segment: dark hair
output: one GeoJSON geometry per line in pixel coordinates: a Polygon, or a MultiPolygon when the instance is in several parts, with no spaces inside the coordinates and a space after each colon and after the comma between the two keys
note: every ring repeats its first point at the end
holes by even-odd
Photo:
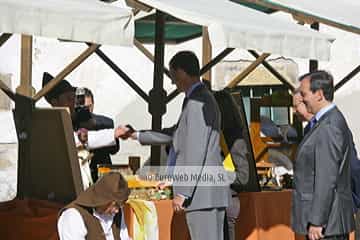
{"type": "Polygon", "coordinates": [[[310,78],[310,90],[314,93],[318,90],[322,90],[325,98],[328,101],[332,102],[334,97],[334,85],[333,76],[329,73],[327,71],[319,70],[320,71],[311,72],[303,75],[299,78],[299,82],[306,78],[310,78]]]}
{"type": "Polygon", "coordinates": [[[170,68],[173,68],[174,70],[181,69],[185,72],[190,76],[194,76],[199,77],[200,75],[200,66],[199,61],[197,57],[194,52],[188,51],[180,51],[173,56],[169,63],[170,68]]]}
{"type": "Polygon", "coordinates": [[[84,88],[85,92],[85,97],[90,97],[92,101],[92,103],[94,103],[94,99],[93,94],[91,90],[87,88],[84,88]]]}
{"type": "MultiPolygon", "coordinates": [[[[231,132],[231,135],[235,136],[238,138],[242,138],[242,133],[243,125],[242,123],[238,105],[237,104],[228,89],[224,89],[219,91],[214,92],[214,96],[216,100],[220,110],[221,116],[221,128],[225,135],[225,132],[231,132]]],[[[227,144],[232,145],[232,142],[227,144]]]]}

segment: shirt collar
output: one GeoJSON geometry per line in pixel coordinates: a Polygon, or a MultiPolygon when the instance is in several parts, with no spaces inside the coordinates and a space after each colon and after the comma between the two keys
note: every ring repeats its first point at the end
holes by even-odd
{"type": "Polygon", "coordinates": [[[114,217],[115,215],[104,214],[100,214],[95,211],[94,210],[93,214],[100,222],[103,227],[105,232],[111,231],[110,230],[111,228],[113,223],[114,217]]]}
{"type": "Polygon", "coordinates": [[[195,89],[199,86],[203,84],[201,81],[199,81],[195,83],[188,89],[190,90],[186,91],[186,97],[189,97],[195,89]]]}
{"type": "Polygon", "coordinates": [[[315,117],[318,122],[322,116],[329,111],[335,107],[335,104],[333,103],[329,104],[328,106],[324,107],[321,109],[320,110],[320,111],[316,113],[315,117]]]}

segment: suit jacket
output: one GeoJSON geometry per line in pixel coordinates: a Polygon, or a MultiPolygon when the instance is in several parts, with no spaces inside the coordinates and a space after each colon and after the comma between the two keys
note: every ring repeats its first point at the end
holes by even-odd
{"type": "Polygon", "coordinates": [[[357,211],[360,207],[360,161],[357,156],[357,152],[355,148],[354,149],[353,155],[350,162],[351,174],[351,178],[352,194],[354,205],[354,212],[358,212],[357,211]]]}
{"type": "Polygon", "coordinates": [[[292,207],[292,226],[295,232],[302,234],[307,234],[309,224],[324,226],[324,235],[329,236],[346,234],[350,232],[354,229],[354,224],[352,206],[350,171],[350,163],[354,150],[352,135],[342,114],[336,106],[323,115],[316,124],[304,138],[299,146],[295,161],[294,176],[294,180],[295,188],[293,192],[292,207]]]}
{"type": "MultiPolygon", "coordinates": [[[[214,97],[205,86],[200,85],[192,92],[183,108],[178,123],[171,128],[164,129],[160,132],[150,131],[141,131],[139,134],[139,143],[150,145],[162,144],[172,144],[176,155],[176,166],[217,166],[222,167],[222,159],[220,153],[219,139],[220,137],[220,112],[214,97]]],[[[189,202],[186,211],[224,207],[228,206],[230,195],[229,186],[198,186],[195,184],[191,186],[173,186],[174,195],[181,194],[189,198],[189,202]]],[[[197,174],[201,174],[201,170],[197,174]]]]}

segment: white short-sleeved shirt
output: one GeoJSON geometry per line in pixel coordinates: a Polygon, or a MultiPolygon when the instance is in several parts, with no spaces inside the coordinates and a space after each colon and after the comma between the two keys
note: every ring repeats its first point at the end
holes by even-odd
{"type": "MultiPolygon", "coordinates": [[[[69,208],[62,212],[57,224],[60,240],[84,240],[87,234],[87,230],[83,219],[78,210],[74,208],[69,208]]],[[[98,218],[105,234],[106,240],[114,240],[114,238],[111,227],[113,222],[113,215],[103,215],[99,214],[94,211],[93,215],[98,218]]],[[[124,217],[123,211],[122,211],[120,232],[120,236],[122,240],[131,240],[128,234],[127,228],[124,217]]]]}

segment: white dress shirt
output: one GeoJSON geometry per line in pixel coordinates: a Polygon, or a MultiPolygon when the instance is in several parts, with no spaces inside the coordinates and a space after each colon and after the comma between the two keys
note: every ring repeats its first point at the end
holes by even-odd
{"type": "MultiPolygon", "coordinates": [[[[93,131],[88,131],[88,149],[92,150],[94,149],[111,146],[115,146],[116,145],[116,141],[114,135],[114,129],[105,129],[101,130],[93,131]]],[[[76,132],[74,132],[74,137],[76,145],[80,144],[78,137],[76,132]]]]}
{"type": "MultiPolygon", "coordinates": [[[[84,221],[78,210],[74,208],[69,208],[62,212],[57,224],[60,240],[86,240],[87,230],[84,221]]],[[[109,215],[103,215],[99,214],[94,211],[93,215],[99,219],[100,223],[105,234],[106,240],[114,240],[114,238],[111,227],[113,222],[113,216],[109,215]]],[[[127,228],[124,217],[123,210],[122,211],[120,231],[120,236],[121,240],[131,240],[128,234],[127,228]]]]}

